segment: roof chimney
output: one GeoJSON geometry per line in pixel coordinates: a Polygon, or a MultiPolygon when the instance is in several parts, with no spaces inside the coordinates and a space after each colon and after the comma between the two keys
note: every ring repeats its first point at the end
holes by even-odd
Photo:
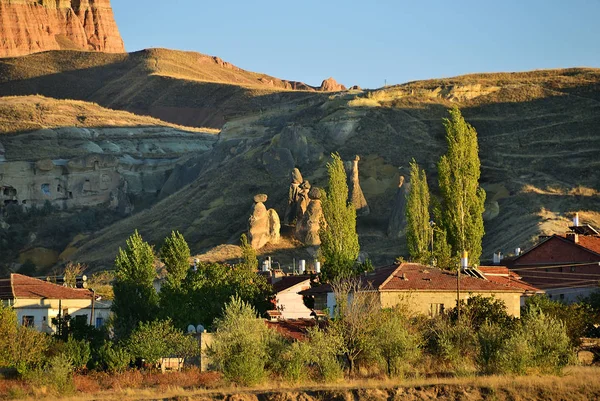
{"type": "Polygon", "coordinates": [[[575,243],[579,243],[578,234],[574,232],[571,232],[566,234],[566,238],[571,241],[575,243]]]}
{"type": "Polygon", "coordinates": [[[403,272],[402,275],[402,280],[407,281],[408,281],[408,278],[406,277],[406,273],[403,272]]]}
{"type": "Polygon", "coordinates": [[[578,212],[576,212],[573,218],[573,226],[578,227],[579,225],[579,216],[578,212]]]}

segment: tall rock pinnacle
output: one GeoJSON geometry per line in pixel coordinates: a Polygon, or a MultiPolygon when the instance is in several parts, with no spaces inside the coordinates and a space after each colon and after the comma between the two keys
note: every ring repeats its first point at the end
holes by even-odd
{"type": "Polygon", "coordinates": [[[117,27],[109,0],[0,0],[0,57],[14,57],[43,51],[67,49],[118,53],[125,52],[124,45],[117,27]]]}

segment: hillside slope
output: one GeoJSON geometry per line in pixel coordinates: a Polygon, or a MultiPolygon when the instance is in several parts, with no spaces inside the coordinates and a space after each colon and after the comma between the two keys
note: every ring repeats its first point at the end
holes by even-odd
{"type": "Polygon", "coordinates": [[[47,52],[16,58],[0,59],[0,95],[29,95],[38,94],[59,99],[76,99],[94,102],[106,107],[152,116],[174,123],[188,126],[220,128],[228,118],[262,110],[269,107],[316,96],[316,91],[323,91],[331,87],[331,82],[326,81],[319,87],[312,87],[300,82],[282,80],[267,75],[243,70],[218,58],[197,53],[160,49],[150,49],[128,54],[110,54],[68,51],[47,52]]]}
{"type": "Polygon", "coordinates": [[[163,200],[149,209],[122,221],[77,244],[77,258],[97,266],[106,265],[133,230],[138,229],[147,240],[157,243],[173,229],[181,230],[197,252],[225,242],[235,243],[246,226],[253,194],[268,193],[267,207],[275,207],[281,215],[284,211],[291,169],[297,165],[313,185],[326,186],[325,165],[330,152],[339,151],[346,161],[356,154],[361,155],[360,174],[362,188],[371,208],[371,215],[358,220],[361,246],[376,263],[385,263],[405,253],[404,238],[388,238],[385,233],[399,176],[408,174],[408,163],[414,157],[427,171],[431,187],[436,190],[436,162],[445,149],[442,119],[447,116],[447,108],[457,105],[478,131],[482,164],[482,184],[488,193],[484,257],[490,258],[493,251],[501,250],[507,254],[517,246],[524,248],[542,233],[563,230],[568,224],[569,213],[580,210],[584,219],[600,225],[599,167],[600,131],[600,69],[567,69],[508,74],[478,74],[447,79],[417,82],[365,92],[293,99],[284,107],[265,108],[259,113],[245,115],[226,123],[212,151],[194,160],[195,170],[182,163],[171,178],[180,185],[171,185],[163,200]]]}

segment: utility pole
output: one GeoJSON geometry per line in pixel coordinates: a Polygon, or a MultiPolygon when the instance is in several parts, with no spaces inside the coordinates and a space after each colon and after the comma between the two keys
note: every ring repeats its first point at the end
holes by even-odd
{"type": "Polygon", "coordinates": [[[461,309],[460,302],[460,282],[461,270],[468,267],[468,253],[467,251],[463,251],[461,258],[461,262],[457,272],[457,312],[458,320],[460,320],[461,309]]]}

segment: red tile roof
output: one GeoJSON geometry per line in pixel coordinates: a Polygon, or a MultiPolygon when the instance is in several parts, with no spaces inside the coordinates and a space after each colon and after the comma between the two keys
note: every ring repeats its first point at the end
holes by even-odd
{"type": "Polygon", "coordinates": [[[316,326],[318,323],[321,327],[326,323],[322,322],[318,322],[314,319],[291,319],[293,320],[265,321],[265,324],[269,327],[276,330],[282,335],[287,338],[293,340],[299,340],[301,341],[306,339],[307,332],[309,328],[316,326]]]}
{"type": "MultiPolygon", "coordinates": [[[[381,291],[456,291],[457,281],[456,273],[414,263],[403,263],[399,265],[392,265],[380,268],[366,275],[360,276],[363,287],[381,291]]],[[[506,278],[484,279],[461,275],[460,284],[461,291],[470,292],[522,292],[537,289],[519,280],[516,274],[510,280],[508,274],[506,278]]],[[[314,295],[332,292],[331,285],[322,285],[302,292],[303,295],[314,295]]],[[[504,272],[509,269],[503,268],[497,268],[504,272]]]]}
{"type": "Polygon", "coordinates": [[[582,246],[583,247],[596,253],[600,254],[600,237],[596,236],[586,236],[580,235],[578,238],[578,245],[582,246]]]}
{"type": "Polygon", "coordinates": [[[19,274],[13,273],[10,278],[0,279],[0,299],[6,300],[9,299],[20,299],[18,298],[33,299],[43,298],[50,299],[92,299],[92,291],[85,289],[77,289],[65,287],[42,280],[19,274]]]}
{"type": "MultiPolygon", "coordinates": [[[[414,263],[403,263],[397,267],[384,283],[379,286],[379,291],[454,291],[457,287],[457,278],[455,273],[414,263]]],[[[480,291],[491,292],[523,292],[524,290],[519,286],[509,284],[508,281],[503,283],[477,278],[465,275],[461,275],[460,282],[461,291],[469,292],[470,291],[476,292],[480,291]]]]}
{"type": "Polygon", "coordinates": [[[523,289],[524,291],[537,292],[544,292],[539,289],[522,280],[522,279],[517,273],[510,271],[507,267],[493,266],[481,266],[477,268],[479,269],[489,281],[495,282],[499,284],[506,285],[523,289]]]}

